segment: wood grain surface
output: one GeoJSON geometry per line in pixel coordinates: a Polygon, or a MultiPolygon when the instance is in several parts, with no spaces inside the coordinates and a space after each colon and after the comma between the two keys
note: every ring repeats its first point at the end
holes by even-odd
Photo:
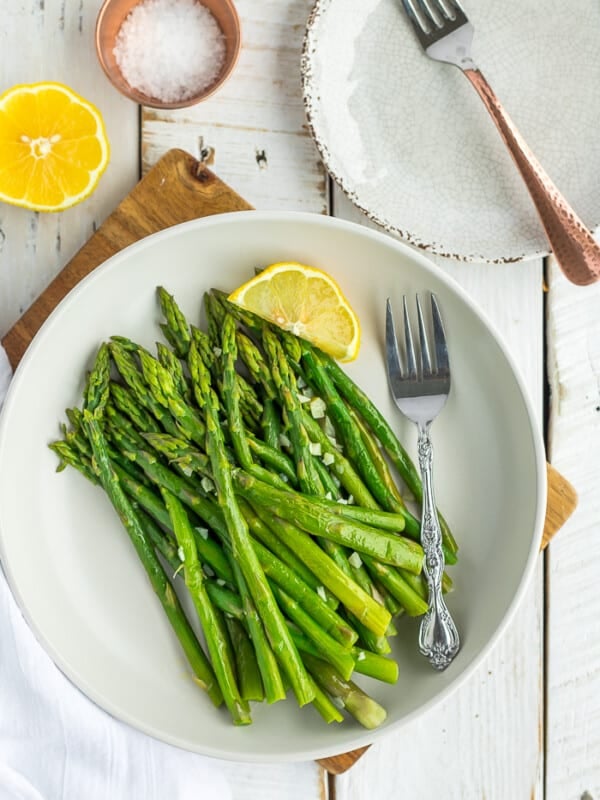
{"type": "MultiPolygon", "coordinates": [[[[49,315],[72,288],[102,262],[129,245],[151,234],[176,224],[212,214],[248,210],[253,207],[209,170],[206,165],[182,150],[172,148],[157,162],[60,273],[2,340],[12,366],[16,367],[31,340],[49,315]]],[[[542,546],[546,546],[575,508],[577,500],[573,487],[552,466],[548,465],[548,504],[542,546]]],[[[367,751],[366,747],[318,761],[331,774],[343,774],[367,751]]]]}

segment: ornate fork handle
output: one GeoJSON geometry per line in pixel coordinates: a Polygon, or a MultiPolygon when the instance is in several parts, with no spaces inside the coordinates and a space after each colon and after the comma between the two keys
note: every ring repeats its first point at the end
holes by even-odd
{"type": "Polygon", "coordinates": [[[479,69],[465,67],[459,64],[484,103],[509,151],[523,179],[538,213],[555,256],[561,268],[572,282],[579,285],[591,284],[600,278],[600,248],[586,227],[554,184],[524,140],[479,69]]]}
{"type": "Polygon", "coordinates": [[[442,595],[442,579],[445,563],[442,547],[442,536],[437,514],[434,496],[432,475],[433,459],[433,450],[429,432],[430,423],[419,425],[418,442],[418,455],[423,484],[421,540],[425,555],[424,570],[428,585],[429,607],[421,622],[419,634],[419,648],[421,653],[426,656],[434,668],[442,671],[450,664],[460,647],[459,635],[442,595]]]}

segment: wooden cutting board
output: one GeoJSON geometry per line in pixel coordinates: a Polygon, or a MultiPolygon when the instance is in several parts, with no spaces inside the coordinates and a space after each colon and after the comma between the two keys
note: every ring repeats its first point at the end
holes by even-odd
{"type": "MultiPolygon", "coordinates": [[[[184,151],[173,149],[166,153],[122,202],[6,335],[2,341],[13,368],[17,366],[31,341],[47,317],[72,288],[101,263],[127,246],[151,234],[176,224],[202,217],[225,212],[251,210],[251,206],[202,164],[184,151]]],[[[542,546],[544,548],[575,509],[577,498],[575,491],[567,480],[548,464],[548,501],[542,546]]],[[[331,773],[340,774],[353,765],[368,748],[364,747],[351,752],[318,761],[331,773]]]]}

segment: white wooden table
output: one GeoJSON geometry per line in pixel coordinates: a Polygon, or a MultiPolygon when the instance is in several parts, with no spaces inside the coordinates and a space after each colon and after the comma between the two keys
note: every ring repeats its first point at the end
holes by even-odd
{"type": "MultiPolygon", "coordinates": [[[[600,285],[579,289],[568,284],[553,264],[539,261],[509,265],[470,265],[438,261],[478,302],[503,335],[518,364],[541,419],[547,419],[549,459],[580,491],[579,509],[538,564],[535,577],[508,631],[469,681],[423,719],[391,734],[370,750],[350,772],[332,782],[315,763],[269,766],[216,762],[227,777],[235,800],[319,800],[326,797],[347,800],[402,798],[417,800],[486,798],[490,800],[591,800],[600,798],[600,531],[600,285]]],[[[295,209],[365,221],[328,180],[306,128],[300,91],[299,54],[311,0],[237,0],[245,44],[234,75],[216,97],[194,108],[168,113],[140,109],[116,93],[101,72],[94,54],[93,31],[100,0],[3,0],[0,33],[0,91],[18,83],[46,80],[64,81],[100,107],[106,121],[112,148],[111,163],[96,193],[85,203],[60,215],[40,215],[0,205],[0,335],[4,334],[138,179],[167,149],[176,146],[211,157],[215,171],[258,209],[295,209]]]]}

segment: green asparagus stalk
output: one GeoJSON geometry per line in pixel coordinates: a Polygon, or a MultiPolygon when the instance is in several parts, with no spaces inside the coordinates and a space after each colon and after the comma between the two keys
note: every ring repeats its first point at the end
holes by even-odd
{"type": "Polygon", "coordinates": [[[204,586],[204,579],[197,553],[193,531],[183,507],[179,500],[167,490],[163,488],[162,493],[179,546],[183,552],[184,579],[199,617],[215,673],[225,702],[235,725],[244,725],[252,723],[247,702],[242,699],[237,683],[229,640],[220,613],[216,613],[204,586]]]}
{"type": "Polygon", "coordinates": [[[87,408],[84,412],[83,423],[93,451],[95,468],[99,479],[115,508],[134,546],[177,637],[195,674],[198,684],[206,690],[215,705],[219,705],[223,698],[212,668],[196,638],[152,546],[120,485],[108,455],[106,443],[98,416],[87,408]]]}
{"type": "Polygon", "coordinates": [[[205,438],[205,427],[201,420],[196,413],[179,393],[170,372],[166,369],[154,358],[142,350],[139,354],[143,375],[155,401],[170,412],[177,422],[179,428],[187,438],[202,446],[205,438]]]}
{"type": "MultiPolygon", "coordinates": [[[[385,657],[359,647],[353,647],[352,652],[355,662],[354,671],[383,682],[393,684],[397,682],[399,671],[397,662],[392,659],[385,657]]],[[[327,660],[319,651],[314,642],[299,629],[290,624],[292,636],[300,652],[309,654],[323,660],[327,660]]]]}
{"type": "Polygon", "coordinates": [[[302,421],[312,442],[320,444],[323,456],[327,456],[331,462],[329,467],[339,480],[341,484],[354,499],[357,504],[363,507],[374,508],[379,507],[373,496],[350,462],[333,444],[315,419],[307,411],[303,411],[302,421]]]}
{"type": "Polygon", "coordinates": [[[136,401],[156,418],[164,430],[176,436],[181,434],[172,415],[167,409],[157,402],[149,391],[143,377],[131,355],[124,346],[112,340],[109,346],[111,356],[121,376],[134,395],[136,401]]]}
{"type": "Polygon", "coordinates": [[[110,395],[116,409],[123,414],[127,416],[139,431],[148,432],[160,432],[162,429],[155,417],[151,414],[137,402],[132,391],[119,383],[112,381],[110,384],[110,395]]]}
{"type": "Polygon", "coordinates": [[[237,347],[242,360],[248,370],[254,381],[262,386],[266,397],[272,400],[278,398],[279,394],[271,373],[259,349],[250,338],[240,331],[236,331],[236,337],[237,347]]]}
{"type": "Polygon", "coordinates": [[[354,683],[343,679],[330,664],[305,652],[304,657],[308,668],[317,683],[329,694],[340,699],[344,707],[360,724],[369,729],[376,728],[384,722],[387,715],[385,709],[369,696],[354,683]]]}
{"type": "Polygon", "coordinates": [[[290,435],[296,466],[298,481],[303,492],[310,495],[319,495],[324,493],[322,484],[314,466],[313,459],[310,449],[310,440],[302,422],[301,406],[297,398],[294,380],[281,346],[276,336],[265,326],[263,330],[263,344],[269,360],[270,369],[277,391],[282,400],[286,415],[290,428],[290,435]]]}
{"type": "Polygon", "coordinates": [[[252,475],[278,488],[287,489],[286,484],[277,473],[273,473],[253,461],[240,409],[240,391],[235,367],[238,355],[236,340],[235,321],[231,315],[225,314],[221,331],[223,378],[223,398],[227,416],[228,430],[238,463],[252,475]]]}
{"type": "Polygon", "coordinates": [[[156,345],[158,361],[171,375],[177,391],[188,404],[191,398],[190,391],[183,369],[182,363],[170,349],[159,341],[156,345]]]}
{"type": "Polygon", "coordinates": [[[247,436],[248,445],[252,453],[254,453],[258,459],[277,473],[284,481],[286,480],[293,486],[297,486],[297,479],[296,472],[292,463],[288,457],[278,449],[259,439],[252,433],[248,431],[247,436]]]}
{"type": "Polygon", "coordinates": [[[352,652],[355,659],[355,672],[359,673],[390,684],[394,684],[397,682],[399,673],[398,663],[392,659],[385,657],[373,652],[363,649],[359,647],[355,647],[352,652]]]}
{"type": "Polygon", "coordinates": [[[241,598],[239,594],[223,584],[223,581],[216,580],[212,578],[205,578],[205,588],[213,604],[223,612],[227,616],[232,617],[246,624],[246,614],[243,607],[241,598]]]}
{"type": "MultiPolygon", "coordinates": [[[[264,441],[270,448],[276,451],[280,449],[281,423],[280,416],[274,400],[267,397],[264,401],[263,406],[263,413],[261,419],[261,425],[264,441]]],[[[293,475],[293,479],[295,483],[296,476],[294,470],[293,475]]]]}
{"type": "Polygon", "coordinates": [[[352,420],[361,437],[368,454],[382,482],[386,487],[390,495],[394,497],[399,507],[405,506],[404,500],[392,475],[388,464],[381,450],[378,442],[355,409],[346,402],[345,405],[352,420]]]}
{"type": "Polygon", "coordinates": [[[339,723],[344,721],[344,717],[330,699],[315,681],[311,677],[312,682],[312,686],[314,693],[313,705],[323,719],[328,724],[335,722],[339,723]]]}
{"type": "Polygon", "coordinates": [[[226,624],[233,648],[241,696],[245,701],[262,701],[264,697],[264,691],[254,649],[249,637],[241,623],[232,618],[226,618],[226,624]]]}
{"type": "Polygon", "coordinates": [[[102,414],[108,400],[109,394],[110,368],[110,359],[108,345],[104,342],[98,350],[92,370],[89,372],[84,395],[85,405],[90,413],[97,411],[102,414]]]}
{"type": "Polygon", "coordinates": [[[167,341],[171,344],[179,358],[186,358],[191,340],[190,328],[185,317],[176,303],[173,296],[168,293],[163,287],[159,286],[157,289],[157,294],[162,312],[165,318],[165,322],[160,326],[167,341]]]}
{"type": "Polygon", "coordinates": [[[335,564],[311,538],[308,534],[284,519],[275,517],[271,510],[257,505],[254,509],[272,531],[292,548],[296,554],[310,569],[326,588],[330,590],[353,615],[378,636],[383,636],[387,630],[391,617],[388,611],[365,592],[335,564]]]}
{"type": "Polygon", "coordinates": [[[345,451],[349,459],[354,465],[372,494],[384,509],[394,511],[401,506],[380,477],[374,465],[364,444],[359,431],[354,424],[346,406],[338,393],[334,384],[315,351],[307,343],[302,352],[302,363],[306,370],[308,377],[314,388],[326,403],[327,412],[336,430],[338,436],[343,443],[345,451]]]}
{"type": "Polygon", "coordinates": [[[206,316],[208,336],[211,342],[214,346],[220,346],[220,333],[225,315],[225,308],[212,293],[204,293],[204,307],[206,316]]]}
{"type": "MultiPolygon", "coordinates": [[[[412,587],[408,581],[406,581],[399,571],[389,567],[374,560],[366,558],[365,563],[368,569],[371,573],[393,597],[397,599],[409,616],[419,616],[424,614],[428,608],[427,602],[412,587]]],[[[406,570],[404,574],[410,574],[406,570]]]]}
{"type": "Polygon", "coordinates": [[[210,459],[217,492],[218,502],[226,522],[232,543],[235,560],[240,567],[265,628],[268,637],[290,681],[298,702],[301,706],[312,701],[314,694],[311,684],[303,664],[294,645],[252,545],[247,524],[239,508],[233,489],[231,468],[226,456],[223,437],[218,418],[218,401],[212,389],[208,394],[205,406],[206,416],[206,449],[210,459]]]}
{"type": "Polygon", "coordinates": [[[244,620],[247,625],[249,634],[255,650],[257,663],[261,676],[267,703],[271,704],[286,698],[285,689],[275,653],[268,636],[241,569],[234,560],[232,564],[241,598],[244,614],[244,620]]]}
{"type": "Polygon", "coordinates": [[[241,469],[234,469],[233,474],[235,486],[241,495],[250,501],[253,506],[261,505],[271,509],[273,513],[282,518],[299,525],[311,534],[329,539],[371,556],[383,562],[402,567],[416,574],[421,572],[423,561],[423,549],[411,540],[405,539],[352,520],[347,520],[323,507],[319,503],[294,492],[283,492],[259,481],[241,469]]]}
{"type": "Polygon", "coordinates": [[[325,632],[302,608],[298,603],[277,585],[271,587],[279,605],[289,619],[293,621],[315,645],[319,653],[320,657],[332,664],[344,678],[349,679],[354,670],[355,661],[351,653],[325,632]]]}

